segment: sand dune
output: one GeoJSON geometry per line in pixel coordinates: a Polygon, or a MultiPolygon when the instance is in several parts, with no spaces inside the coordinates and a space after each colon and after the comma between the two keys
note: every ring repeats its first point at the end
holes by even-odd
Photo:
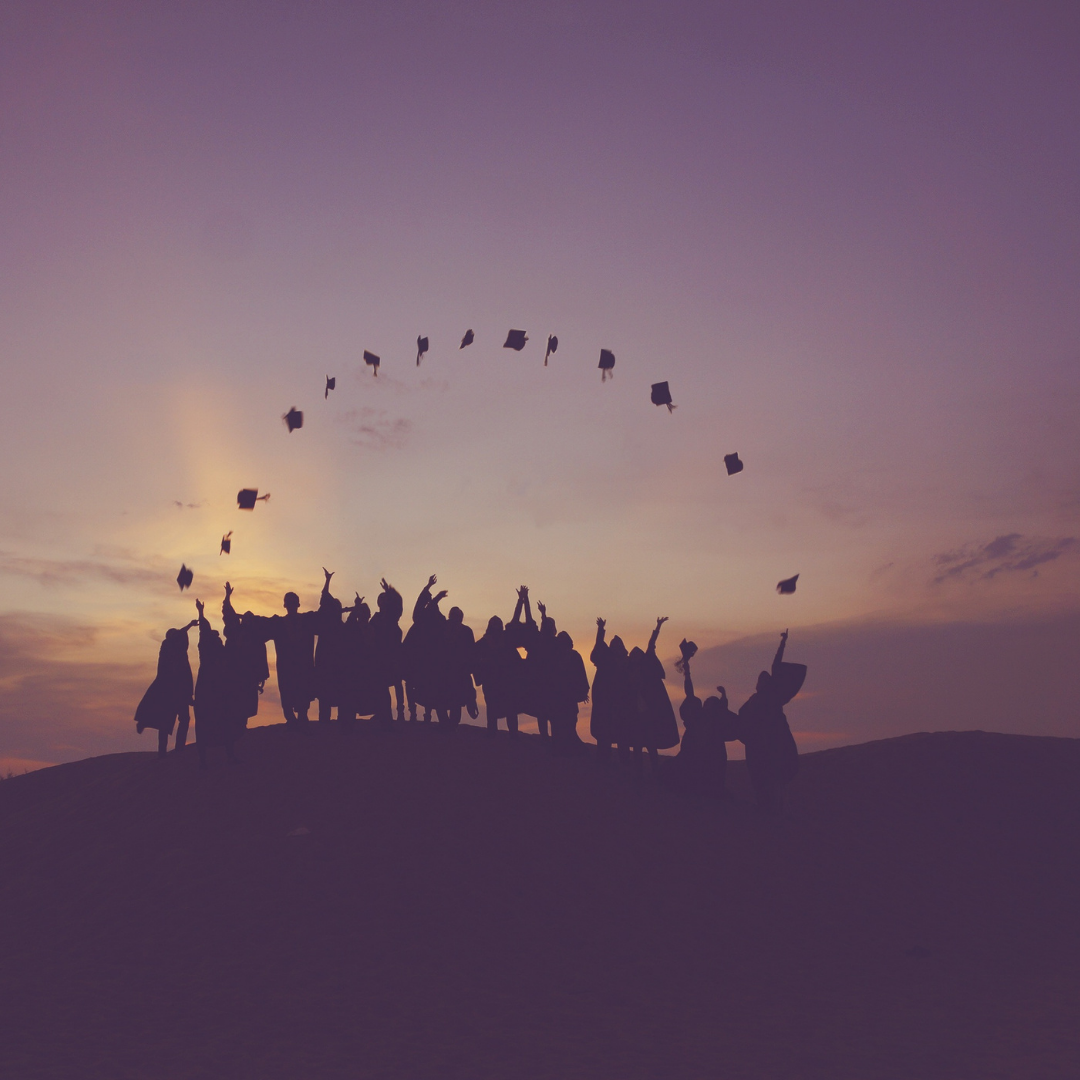
{"type": "Polygon", "coordinates": [[[195,755],[122,754],[60,766],[0,783],[0,924],[4,929],[0,1063],[9,1077],[495,1078],[1074,1077],[1080,1072],[1080,933],[1080,741],[967,732],[918,735],[808,755],[781,820],[762,821],[751,807],[743,764],[733,765],[732,806],[696,806],[616,768],[598,770],[590,760],[550,761],[535,739],[488,741],[478,729],[342,732],[334,725],[303,739],[276,727],[257,729],[242,742],[243,766],[199,772],[195,755]]]}

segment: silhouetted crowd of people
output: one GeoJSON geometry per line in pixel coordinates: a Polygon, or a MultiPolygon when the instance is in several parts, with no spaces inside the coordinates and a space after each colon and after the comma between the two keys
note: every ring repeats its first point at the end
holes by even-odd
{"type": "Polygon", "coordinates": [[[433,574],[416,599],[408,632],[402,632],[403,601],[400,593],[383,579],[374,614],[359,594],[349,607],[331,594],[332,573],[326,570],[318,610],[302,612],[296,592],[284,594],[285,615],[237,614],[228,582],[222,607],[223,636],[209,624],[202,601],[195,601],[199,617],[184,627],[168,630],[160,648],[157,675],[135,712],[136,730],[157,729],[159,753],[165,754],[175,728],[175,750],[185,748],[193,705],[199,763],[205,768],[209,749],[218,745],[236,763],[235,745],[256,713],[269,672],[267,642],[274,641],[279,695],[287,726],[308,732],[312,701],[318,701],[318,721],[352,723],[365,716],[386,727],[405,722],[435,722],[451,731],[461,723],[463,711],[478,719],[477,687],[482,688],[488,733],[494,736],[502,719],[512,740],[519,737],[519,716],[532,716],[555,757],[572,757],[586,748],[577,732],[579,706],[592,698],[590,730],[598,763],[612,759],[614,751],[641,773],[647,756],[654,775],[689,793],[725,799],[726,743],[741,740],[757,801],[768,810],[798,770],[798,752],[783,710],[804,683],[806,666],[783,661],[788,632],[783,634],[770,671],[760,672],[755,692],[736,713],[730,709],[724,688],[703,700],[696,695],[690,668],[697,646],[683,640],[677,667],[683,676],[685,697],[678,710],[684,729],[682,740],[656,648],[665,617],[658,618],[646,648],[627,649],[619,635],[607,640],[605,619],[599,618],[591,657],[596,673],[591,689],[583,659],[567,631],[560,632],[542,603],[536,624],[527,587],[519,588],[512,618],[506,623],[494,615],[477,641],[459,609],[439,610],[447,592],[432,593],[438,579],[433,574]],[[198,625],[199,671],[194,680],[188,658],[188,630],[198,625]],[[661,769],[659,751],[679,746],[679,753],[661,769]]]}

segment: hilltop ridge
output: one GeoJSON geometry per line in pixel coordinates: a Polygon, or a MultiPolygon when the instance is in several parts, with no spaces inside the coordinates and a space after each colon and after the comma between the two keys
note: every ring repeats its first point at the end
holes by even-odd
{"type": "Polygon", "coordinates": [[[478,727],[449,733],[422,725],[348,732],[335,725],[302,738],[279,726],[253,729],[242,742],[239,768],[218,757],[201,773],[194,753],[111,755],[47,769],[0,783],[0,919],[10,932],[1,977],[5,1056],[13,1076],[151,1077],[1047,1077],[1071,1075],[1080,1047],[1073,1017],[1080,998],[1080,947],[1074,925],[1080,893],[1080,740],[965,732],[922,734],[808,754],[780,819],[762,819],[753,807],[742,762],[730,764],[732,803],[698,805],[616,767],[549,759],[536,738],[488,740],[478,727]]]}

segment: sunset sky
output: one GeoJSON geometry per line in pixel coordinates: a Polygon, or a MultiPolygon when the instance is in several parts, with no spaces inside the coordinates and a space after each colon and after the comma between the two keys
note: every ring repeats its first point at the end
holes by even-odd
{"type": "MultiPolygon", "coordinates": [[[[289,587],[314,607],[325,565],[340,596],[375,595],[384,574],[411,600],[432,571],[479,634],[491,613],[510,617],[517,585],[527,582],[587,657],[596,619],[642,646],[657,614],[670,616],[659,650],[670,661],[684,635],[701,646],[700,680],[723,681],[739,705],[787,626],[790,658],[811,664],[805,692],[787,711],[803,750],[927,729],[975,728],[1080,737],[1080,7],[1062,3],[497,3],[493,2],[48,4],[0,2],[0,454],[0,765],[4,771],[150,745],[131,723],[166,628],[188,621],[200,596],[218,624],[222,582],[236,585],[238,606],[271,615],[289,587]],[[252,514],[235,509],[241,486],[272,493],[252,514]],[[650,383],[669,381],[675,412],[650,404],[650,383]],[[500,347],[511,326],[531,337],[521,354],[500,347]],[[601,384],[599,349],[616,353],[614,378],[601,384]],[[290,436],[280,418],[293,405],[306,424],[290,436]],[[721,459],[736,450],[747,468],[728,478],[721,459]],[[174,583],[182,561],[196,573],[189,594],[174,583]],[[776,582],[798,572],[798,593],[778,597],[776,582]],[[383,357],[377,379],[363,365],[364,348],[383,357]],[[543,366],[546,335],[558,334],[559,351],[543,366]],[[417,369],[416,335],[432,346],[417,369]]],[[[280,720],[271,687],[259,721],[280,720]]]]}

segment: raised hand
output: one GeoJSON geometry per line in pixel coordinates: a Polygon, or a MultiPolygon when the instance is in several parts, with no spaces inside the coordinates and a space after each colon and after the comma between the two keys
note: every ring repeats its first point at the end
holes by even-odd
{"type": "Polygon", "coordinates": [[[546,616],[546,605],[540,602],[538,602],[537,606],[539,611],[542,618],[546,616]]]}
{"type": "Polygon", "coordinates": [[[233,589],[229,581],[225,582],[225,588],[226,598],[231,597],[233,589]]]}
{"type": "Polygon", "coordinates": [[[597,617],[596,622],[598,629],[602,631],[606,629],[606,620],[600,617],[597,617]]]}
{"type": "Polygon", "coordinates": [[[389,583],[387,581],[384,576],[380,582],[381,588],[385,591],[389,591],[390,587],[389,583]]]}
{"type": "Polygon", "coordinates": [[[657,617],[656,629],[658,632],[662,625],[668,621],[668,617],[664,616],[664,617],[657,617]]]}
{"type": "Polygon", "coordinates": [[[429,577],[427,584],[427,588],[430,590],[437,582],[437,575],[433,574],[429,577]]]}
{"type": "Polygon", "coordinates": [[[786,643],[787,638],[788,640],[789,631],[786,629],[781,635],[781,640],[786,643]]]}
{"type": "Polygon", "coordinates": [[[197,598],[195,602],[200,619],[203,617],[204,611],[204,605],[202,601],[197,598]]]}
{"type": "Polygon", "coordinates": [[[433,597],[432,603],[437,604],[444,598],[448,595],[448,590],[442,590],[433,597]]]}
{"type": "Polygon", "coordinates": [[[325,578],[326,583],[329,584],[330,581],[335,572],[327,571],[325,567],[323,567],[325,578]]]}

